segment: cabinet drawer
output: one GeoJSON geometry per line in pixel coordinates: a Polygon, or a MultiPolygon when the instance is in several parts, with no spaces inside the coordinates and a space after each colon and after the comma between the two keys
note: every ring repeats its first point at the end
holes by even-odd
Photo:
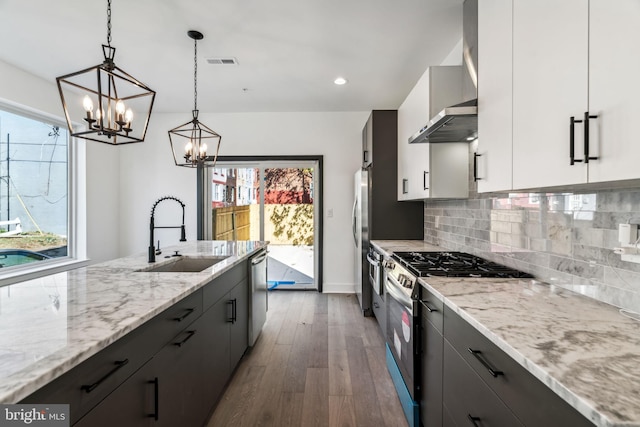
{"type": "Polygon", "coordinates": [[[23,403],[65,403],[70,405],[71,419],[72,424],[89,411],[151,358],[158,350],[200,316],[202,312],[202,293],[198,290],[110,345],[60,377],[24,399],[23,403]]]}
{"type": "Polygon", "coordinates": [[[450,344],[445,341],[444,346],[444,370],[443,399],[447,414],[458,426],[470,426],[475,425],[485,427],[502,427],[507,426],[514,427],[523,425],[507,407],[462,358],[453,348],[450,344]]]}
{"type": "Polygon", "coordinates": [[[421,285],[420,288],[420,308],[425,315],[442,335],[443,332],[443,314],[444,304],[440,299],[436,298],[434,294],[421,285]]]}
{"type": "Polygon", "coordinates": [[[246,261],[235,266],[231,269],[213,280],[203,288],[203,306],[205,311],[231,290],[234,286],[247,277],[248,273],[248,267],[246,261]]]}
{"type": "Polygon", "coordinates": [[[592,426],[594,425],[550,389],[458,315],[448,308],[445,308],[445,338],[484,381],[509,407],[526,426],[592,426]]]}

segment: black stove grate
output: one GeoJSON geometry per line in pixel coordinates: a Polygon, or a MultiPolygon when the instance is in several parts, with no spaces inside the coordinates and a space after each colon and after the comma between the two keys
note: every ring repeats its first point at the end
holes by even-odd
{"type": "Polygon", "coordinates": [[[533,276],[527,273],[463,252],[396,252],[391,255],[413,274],[419,277],[439,276],[448,277],[485,277],[508,278],[532,278],[533,276]]]}

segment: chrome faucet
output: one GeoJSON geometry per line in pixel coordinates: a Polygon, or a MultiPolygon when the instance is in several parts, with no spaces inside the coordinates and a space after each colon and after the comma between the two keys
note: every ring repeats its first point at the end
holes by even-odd
{"type": "Polygon", "coordinates": [[[160,254],[159,247],[159,240],[158,243],[158,252],[154,246],[154,230],[157,228],[181,228],[181,236],[180,241],[182,242],[186,241],[186,236],[184,220],[185,218],[185,205],[182,201],[175,197],[171,196],[166,196],[157,200],[153,205],[151,210],[150,225],[150,245],[148,251],[148,262],[151,263],[155,262],[155,255],[160,254]],[[182,224],[179,226],[162,226],[156,227],[154,221],[155,209],[159,203],[166,200],[173,200],[177,202],[181,205],[182,209],[182,224]]]}

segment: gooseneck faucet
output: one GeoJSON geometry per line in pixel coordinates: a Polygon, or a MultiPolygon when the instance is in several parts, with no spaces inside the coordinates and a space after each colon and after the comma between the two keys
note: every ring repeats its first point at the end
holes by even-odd
{"type": "Polygon", "coordinates": [[[166,196],[157,200],[153,205],[151,210],[150,225],[150,243],[148,251],[148,262],[151,263],[155,262],[156,249],[154,246],[154,230],[157,228],[181,228],[181,236],[180,241],[182,242],[186,241],[186,236],[184,220],[185,220],[185,205],[182,201],[175,197],[171,196],[166,196]],[[156,227],[154,221],[155,209],[159,203],[166,200],[173,200],[177,202],[181,205],[182,209],[182,224],[179,226],[160,226],[156,227]]]}

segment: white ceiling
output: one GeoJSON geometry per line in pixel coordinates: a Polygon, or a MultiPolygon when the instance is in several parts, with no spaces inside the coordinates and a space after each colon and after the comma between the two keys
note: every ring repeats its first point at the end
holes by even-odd
{"type": "MultiPolygon", "coordinates": [[[[462,28],[462,0],[112,0],[112,46],[117,48],[115,64],[158,92],[154,112],[189,112],[193,106],[193,41],[185,34],[191,29],[201,31],[206,38],[198,42],[198,108],[204,112],[335,111],[365,111],[373,109],[397,109],[428,65],[439,65],[460,39],[462,28]],[[207,57],[237,57],[238,65],[207,65],[207,57]],[[336,86],[332,82],[338,75],[349,79],[348,85],[336,86]]],[[[0,59],[52,82],[59,76],[102,63],[101,44],[106,44],[107,0],[0,0],[0,59]]]]}

